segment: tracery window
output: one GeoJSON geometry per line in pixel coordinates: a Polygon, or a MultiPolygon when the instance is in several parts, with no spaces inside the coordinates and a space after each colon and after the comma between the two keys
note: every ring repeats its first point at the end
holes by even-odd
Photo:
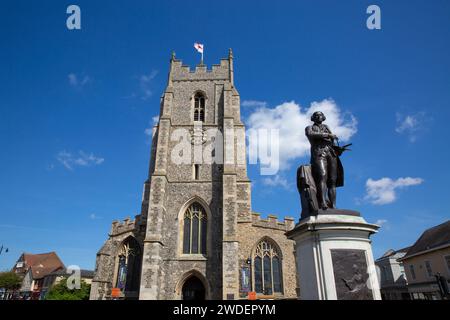
{"type": "Polygon", "coordinates": [[[118,265],[117,274],[116,287],[121,289],[123,291],[134,291],[138,290],[141,267],[141,250],[139,245],[133,237],[129,237],[122,243],[118,253],[118,265]]]}
{"type": "Polygon", "coordinates": [[[205,114],[205,99],[204,95],[200,93],[196,93],[195,97],[194,98],[194,121],[199,121],[204,122],[205,114]]]}
{"type": "Polygon", "coordinates": [[[206,254],[207,217],[204,209],[199,203],[195,202],[189,206],[184,215],[183,238],[183,254],[206,254]]]}
{"type": "Polygon", "coordinates": [[[254,291],[260,294],[271,295],[275,293],[283,293],[282,278],[281,254],[273,243],[269,239],[264,239],[257,244],[253,260],[254,291]]]}

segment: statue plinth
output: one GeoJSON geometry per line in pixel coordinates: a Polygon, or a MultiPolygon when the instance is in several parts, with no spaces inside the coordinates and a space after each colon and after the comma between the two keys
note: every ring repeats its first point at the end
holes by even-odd
{"type": "Polygon", "coordinates": [[[361,216],[360,212],[354,210],[342,209],[333,208],[329,208],[325,210],[323,209],[318,209],[315,213],[314,215],[342,215],[347,216],[345,215],[354,216],[361,216]]]}
{"type": "Polygon", "coordinates": [[[301,219],[295,228],[286,233],[287,238],[295,240],[297,273],[300,289],[300,299],[315,300],[381,300],[378,280],[372,252],[370,236],[378,231],[379,226],[367,223],[356,211],[333,209],[326,210],[319,210],[318,215],[314,215],[301,219]]]}

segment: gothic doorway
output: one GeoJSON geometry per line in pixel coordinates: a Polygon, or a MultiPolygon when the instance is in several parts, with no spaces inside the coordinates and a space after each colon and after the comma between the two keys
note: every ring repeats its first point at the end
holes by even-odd
{"type": "Polygon", "coordinates": [[[185,300],[205,300],[205,288],[201,280],[195,276],[190,276],[185,282],[182,288],[182,299],[185,300]]]}

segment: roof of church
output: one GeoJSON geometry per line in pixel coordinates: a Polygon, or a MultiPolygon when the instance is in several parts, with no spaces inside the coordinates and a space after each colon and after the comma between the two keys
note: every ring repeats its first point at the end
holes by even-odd
{"type": "Polygon", "coordinates": [[[433,249],[446,245],[450,245],[450,220],[449,220],[441,224],[428,229],[427,229],[407,252],[407,254],[402,258],[404,259],[416,254],[433,249]]]}

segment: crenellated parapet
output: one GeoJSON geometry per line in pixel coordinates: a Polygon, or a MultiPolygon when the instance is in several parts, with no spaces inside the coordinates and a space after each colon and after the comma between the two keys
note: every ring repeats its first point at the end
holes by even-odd
{"type": "Polygon", "coordinates": [[[263,219],[261,218],[259,213],[253,212],[252,215],[252,225],[256,227],[258,227],[279,230],[288,231],[294,228],[295,224],[294,222],[294,218],[290,217],[286,217],[285,216],[284,221],[278,221],[278,217],[272,214],[268,215],[267,219],[263,219]]]}
{"type": "Polygon", "coordinates": [[[206,64],[202,63],[198,65],[193,69],[189,66],[183,64],[182,60],[176,59],[174,55],[172,56],[171,63],[171,69],[169,75],[169,83],[173,81],[186,81],[209,80],[228,80],[233,84],[233,56],[230,48],[229,57],[221,59],[219,64],[213,64],[209,70],[206,64]]]}
{"type": "Polygon", "coordinates": [[[110,236],[115,236],[128,232],[132,232],[136,229],[137,223],[136,219],[131,220],[130,217],[128,217],[122,221],[114,220],[111,227],[110,236]]]}

